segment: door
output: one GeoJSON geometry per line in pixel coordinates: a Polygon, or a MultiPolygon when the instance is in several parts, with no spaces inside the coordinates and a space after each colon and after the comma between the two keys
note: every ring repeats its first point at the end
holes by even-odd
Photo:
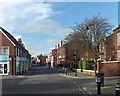
{"type": "Polygon", "coordinates": [[[7,64],[4,64],[4,74],[7,74],[7,64]]]}
{"type": "Polygon", "coordinates": [[[8,75],[8,67],[7,69],[8,65],[6,64],[0,64],[0,75],[8,75]]]}

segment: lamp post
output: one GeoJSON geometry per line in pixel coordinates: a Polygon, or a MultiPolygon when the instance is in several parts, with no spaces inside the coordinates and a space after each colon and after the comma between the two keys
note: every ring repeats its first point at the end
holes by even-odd
{"type": "MultiPolygon", "coordinates": [[[[81,61],[81,72],[83,72],[83,66],[81,61]]],[[[84,58],[83,57],[82,55],[82,62],[84,58]]]]}
{"type": "Polygon", "coordinates": [[[76,52],[75,50],[74,59],[75,63],[75,67],[76,71],[75,70],[75,75],[77,78],[77,67],[76,56],[76,52]]]}
{"type": "Polygon", "coordinates": [[[98,55],[100,55],[101,62],[105,61],[104,60],[104,53],[102,52],[98,55]]]}

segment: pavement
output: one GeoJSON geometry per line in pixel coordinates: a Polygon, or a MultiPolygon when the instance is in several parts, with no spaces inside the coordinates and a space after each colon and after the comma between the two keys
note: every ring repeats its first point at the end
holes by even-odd
{"type": "MultiPolygon", "coordinates": [[[[93,76],[85,74],[79,72],[77,73],[77,77],[75,76],[75,72],[70,71],[69,70],[67,75],[63,74],[60,75],[68,78],[80,79],[87,80],[87,79],[91,80],[90,84],[89,82],[83,83],[83,85],[82,86],[84,90],[85,90],[90,94],[94,96],[95,95],[96,96],[97,92],[97,85],[95,76],[93,76]]],[[[120,80],[120,78],[118,76],[115,76],[111,77],[104,77],[104,87],[101,87],[101,95],[105,95],[103,96],[108,95],[115,95],[115,84],[119,82],[120,80]]]]}

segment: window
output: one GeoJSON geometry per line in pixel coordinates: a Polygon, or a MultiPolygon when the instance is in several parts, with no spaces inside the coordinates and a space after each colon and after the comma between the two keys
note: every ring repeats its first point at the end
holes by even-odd
{"type": "Polygon", "coordinates": [[[0,47],[0,55],[2,55],[2,47],[0,47]]]}
{"type": "Polygon", "coordinates": [[[17,47],[16,48],[16,56],[18,56],[17,47]]]}
{"type": "Polygon", "coordinates": [[[19,48],[18,51],[18,57],[20,55],[19,52],[19,48]]]}
{"type": "Polygon", "coordinates": [[[103,51],[104,49],[104,42],[103,44],[103,51]]]}
{"type": "Polygon", "coordinates": [[[118,61],[120,61],[120,50],[118,50],[118,61]]]}
{"type": "Polygon", "coordinates": [[[120,33],[118,33],[117,36],[117,46],[119,46],[120,44],[120,33]]]}
{"type": "Polygon", "coordinates": [[[9,47],[0,47],[0,55],[9,55],[9,47]]]}

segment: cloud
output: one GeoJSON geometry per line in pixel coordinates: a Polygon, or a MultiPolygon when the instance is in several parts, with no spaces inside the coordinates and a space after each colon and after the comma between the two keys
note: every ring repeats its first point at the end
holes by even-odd
{"type": "Polygon", "coordinates": [[[15,40],[17,40],[23,37],[21,36],[23,35],[18,35],[14,37],[17,39],[15,40]]]}
{"type": "Polygon", "coordinates": [[[20,29],[26,31],[24,32],[37,33],[43,33],[47,34],[50,33],[54,35],[61,35],[62,36],[67,34],[71,32],[71,29],[63,28],[61,28],[60,24],[57,22],[56,21],[47,19],[48,20],[34,20],[20,25],[19,27],[20,29]]]}
{"type": "Polygon", "coordinates": [[[60,14],[62,12],[54,12],[52,8],[52,4],[51,3],[33,2],[28,2],[30,3],[26,2],[0,2],[0,13],[3,13],[1,14],[0,15],[0,26],[4,27],[4,28],[10,32],[12,32],[13,28],[17,30],[20,30],[26,32],[32,33],[32,32],[36,33],[40,32],[38,33],[46,33],[46,34],[50,33],[54,33],[56,35],[64,35],[68,33],[69,33],[70,29],[62,28],[59,23],[60,22],[53,21],[55,20],[50,20],[49,17],[51,17],[51,16],[56,14],[60,14]]]}
{"type": "Polygon", "coordinates": [[[23,24],[25,21],[29,21],[28,22],[32,20],[30,19],[38,20],[42,20],[48,18],[53,14],[54,14],[54,13],[51,7],[51,4],[45,3],[40,3],[42,2],[37,3],[33,2],[0,2],[0,26],[4,27],[6,29],[11,31],[12,27],[16,26],[20,23],[22,22],[23,24]]]}
{"type": "Polygon", "coordinates": [[[52,44],[56,44],[61,40],[51,39],[46,39],[46,42],[52,44]]]}
{"type": "MultiPolygon", "coordinates": [[[[62,28],[60,23],[56,21],[50,19],[53,15],[60,14],[62,14],[62,12],[55,12],[52,8],[52,3],[43,3],[42,0],[40,1],[42,2],[26,2],[22,2],[23,0],[20,2],[9,2],[9,0],[2,0],[3,2],[0,1],[0,26],[1,26],[9,32],[12,33],[13,37],[14,35],[16,39],[24,37],[23,36],[23,32],[26,32],[27,34],[31,33],[36,34],[34,33],[39,33],[50,34],[58,36],[63,36],[69,33],[71,30],[66,28],[62,28]],[[18,32],[22,32],[20,36],[19,33],[16,33],[17,31],[18,29],[18,32]]],[[[33,51],[39,48],[34,46],[34,48],[30,45],[25,43],[26,48],[29,49],[32,54],[37,54],[38,52],[34,53],[36,52],[33,51]]],[[[51,39],[45,41],[50,43],[51,44],[55,44],[59,42],[56,40],[49,40],[51,39]]],[[[32,38],[26,38],[30,41],[32,41],[32,38]]],[[[44,51],[45,47],[43,50],[44,51]]],[[[18,1],[20,0],[16,0],[18,1]]],[[[30,0],[32,1],[34,0],[30,0]]]]}
{"type": "Polygon", "coordinates": [[[0,26],[4,27],[4,28],[10,32],[12,32],[13,28],[17,30],[19,30],[30,33],[46,33],[44,34],[52,33],[50,34],[54,33],[54,35],[65,35],[70,32],[70,29],[61,28],[60,24],[58,24],[60,23],[53,20],[50,20],[49,17],[51,17],[51,16],[56,14],[60,14],[62,12],[55,12],[53,11],[51,3],[44,3],[40,2],[38,3],[32,2],[26,3],[28,2],[0,2],[0,13],[3,13],[1,14],[0,15],[0,26]]]}

